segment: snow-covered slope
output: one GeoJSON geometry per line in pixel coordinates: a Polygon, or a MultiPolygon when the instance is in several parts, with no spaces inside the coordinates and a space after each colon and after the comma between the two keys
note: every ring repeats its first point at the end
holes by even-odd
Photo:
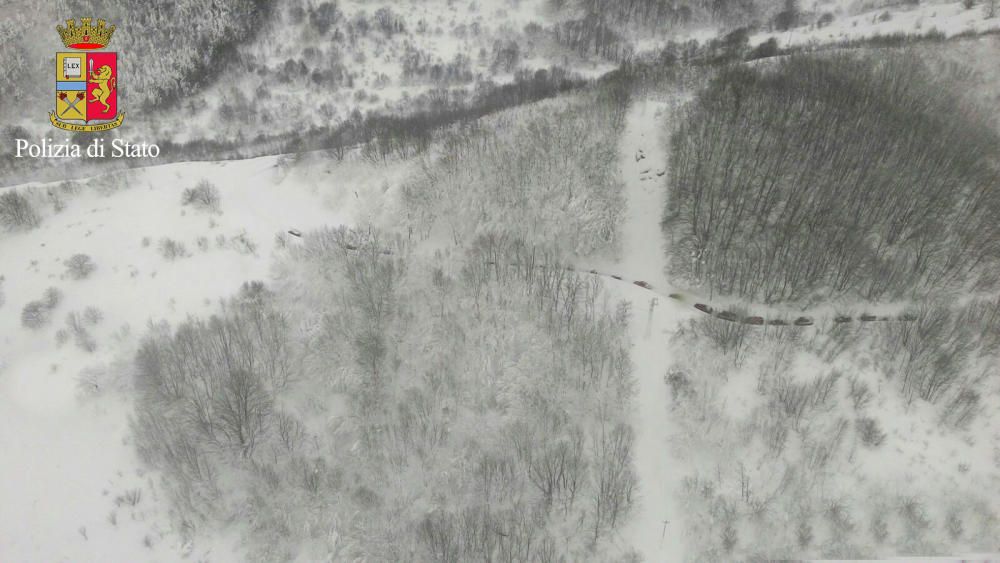
{"type": "Polygon", "coordinates": [[[925,2],[915,5],[902,3],[889,7],[858,12],[832,10],[828,13],[834,18],[828,25],[819,26],[814,22],[784,31],[761,32],[751,36],[750,43],[755,46],[772,38],[782,47],[823,44],[847,40],[859,40],[878,35],[905,34],[921,35],[935,30],[949,37],[965,32],[976,33],[1000,28],[1000,17],[986,18],[983,7],[977,4],[972,8],[966,8],[963,2],[949,2],[941,3],[925,2]]]}
{"type": "MultiPolygon", "coordinates": [[[[286,157],[269,157],[244,161],[172,164],[130,172],[126,188],[107,195],[90,186],[65,197],[65,209],[46,217],[36,230],[0,236],[0,265],[6,302],[0,309],[0,447],[8,460],[0,466],[0,561],[176,561],[184,550],[178,534],[171,533],[156,475],[142,473],[129,439],[128,416],[132,404],[122,390],[129,385],[127,367],[114,364],[131,351],[151,320],[177,321],[191,314],[209,314],[220,298],[234,294],[242,280],[267,280],[272,253],[278,244],[296,244],[298,239],[283,232],[370,218],[379,212],[378,206],[359,206],[369,193],[379,194],[405,170],[405,164],[373,171],[363,163],[347,162],[336,167],[305,156],[297,166],[286,157]],[[93,353],[82,350],[71,337],[60,345],[58,334],[70,312],[82,313],[87,307],[97,308],[103,318],[85,326],[97,344],[93,353]],[[48,324],[36,331],[21,327],[20,311],[27,302],[40,299],[47,287],[57,287],[63,295],[48,324]],[[205,179],[216,186],[221,196],[220,213],[202,212],[181,204],[182,191],[205,179]],[[86,279],[74,280],[65,275],[64,260],[77,253],[90,254],[97,269],[86,279]],[[188,255],[167,261],[158,250],[159,242],[167,237],[183,244],[188,255]]],[[[225,542],[215,546],[199,543],[198,556],[227,561],[225,542]]],[[[45,190],[54,186],[34,185],[20,190],[45,190]]]]}

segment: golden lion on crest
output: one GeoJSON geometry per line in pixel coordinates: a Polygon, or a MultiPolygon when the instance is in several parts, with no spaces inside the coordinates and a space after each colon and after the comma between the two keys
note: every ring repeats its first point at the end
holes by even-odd
{"type": "Polygon", "coordinates": [[[91,71],[91,78],[87,81],[98,85],[92,92],[93,98],[88,102],[99,102],[104,105],[105,112],[110,111],[110,106],[107,102],[107,99],[114,90],[116,85],[115,77],[112,76],[112,68],[108,65],[103,65],[95,71],[91,71]]]}

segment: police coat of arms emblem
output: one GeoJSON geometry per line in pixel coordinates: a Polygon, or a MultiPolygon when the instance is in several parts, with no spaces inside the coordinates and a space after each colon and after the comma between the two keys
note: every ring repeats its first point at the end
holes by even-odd
{"type": "Polygon", "coordinates": [[[56,53],[56,110],[50,113],[50,120],[55,127],[70,131],[103,131],[118,127],[124,119],[124,112],[118,114],[118,57],[116,52],[98,51],[109,44],[116,27],[112,25],[108,27],[105,21],[100,19],[93,26],[90,18],[82,18],[78,27],[75,20],[67,20],[67,27],[56,26],[65,47],[75,51],[56,53]]]}

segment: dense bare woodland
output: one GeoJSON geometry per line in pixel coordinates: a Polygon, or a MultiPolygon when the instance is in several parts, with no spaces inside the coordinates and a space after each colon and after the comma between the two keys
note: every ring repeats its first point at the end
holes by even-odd
{"type": "Polygon", "coordinates": [[[664,223],[674,238],[674,265],[695,283],[722,294],[734,294],[769,303],[791,300],[809,303],[846,293],[870,300],[901,298],[911,294],[927,296],[970,283],[980,289],[995,289],[993,272],[1000,257],[998,174],[995,159],[1000,142],[996,134],[957,104],[948,84],[934,81],[928,68],[915,56],[891,55],[865,59],[848,56],[816,58],[796,56],[777,65],[726,70],[701,93],[672,143],[673,188],[664,223]]]}
{"type": "Polygon", "coordinates": [[[588,95],[542,103],[532,107],[504,113],[467,126],[446,130],[439,151],[430,153],[417,180],[404,188],[404,203],[409,227],[424,239],[444,226],[456,245],[485,233],[500,233],[555,246],[576,256],[617,249],[616,234],[625,210],[621,181],[615,172],[618,156],[617,145],[629,96],[626,85],[611,83],[588,95]]]}
{"type": "Polygon", "coordinates": [[[1000,556],[1000,306],[996,272],[1000,265],[1000,20],[984,2],[862,2],[594,0],[407,0],[230,0],[139,3],[71,0],[44,6],[17,0],[0,29],[17,39],[0,45],[0,69],[25,79],[0,86],[0,96],[25,102],[1,107],[0,278],[0,446],[11,458],[0,470],[0,561],[706,561],[1000,556]],[[156,140],[164,155],[121,165],[99,158],[57,163],[11,156],[8,144],[45,133],[51,55],[60,45],[32,39],[69,18],[91,15],[114,22],[123,75],[123,102],[135,124],[101,136],[156,140]]]}
{"type": "Polygon", "coordinates": [[[384,560],[555,560],[593,556],[628,516],[636,485],[631,465],[632,432],[627,417],[632,385],[624,331],[629,309],[609,302],[597,281],[566,272],[547,253],[504,237],[483,237],[469,247],[465,267],[414,257],[405,244],[354,231],[328,230],[310,234],[310,242],[281,261],[277,295],[261,285],[248,285],[223,312],[206,321],[189,320],[172,331],[159,327],[144,341],[138,356],[137,388],[141,394],[137,431],[143,457],[165,469],[180,519],[193,529],[234,518],[248,519],[250,554],[262,560],[282,560],[303,554],[384,560]]]}

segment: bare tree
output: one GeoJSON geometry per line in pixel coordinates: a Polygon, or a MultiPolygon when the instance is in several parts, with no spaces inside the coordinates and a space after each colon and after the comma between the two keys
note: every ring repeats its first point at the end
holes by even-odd
{"type": "Polygon", "coordinates": [[[90,256],[82,253],[72,256],[64,262],[68,275],[73,279],[78,280],[86,279],[96,269],[96,265],[90,256]]]}
{"type": "Polygon", "coordinates": [[[251,456],[259,440],[267,429],[272,409],[272,399],[261,381],[251,371],[236,368],[230,371],[221,383],[219,392],[214,396],[213,409],[218,421],[215,425],[221,434],[226,437],[229,443],[239,449],[245,457],[251,456]]]}
{"type": "Polygon", "coordinates": [[[620,520],[631,508],[636,480],[630,460],[634,437],[631,427],[621,424],[617,424],[609,428],[603,425],[599,435],[594,437],[594,476],[595,484],[593,493],[594,525],[594,540],[597,540],[602,530],[606,528],[614,529],[620,520]]]}
{"type": "Polygon", "coordinates": [[[40,218],[28,198],[21,193],[14,189],[4,189],[3,193],[0,193],[0,224],[8,230],[29,229],[36,227],[40,222],[40,218]]]}

